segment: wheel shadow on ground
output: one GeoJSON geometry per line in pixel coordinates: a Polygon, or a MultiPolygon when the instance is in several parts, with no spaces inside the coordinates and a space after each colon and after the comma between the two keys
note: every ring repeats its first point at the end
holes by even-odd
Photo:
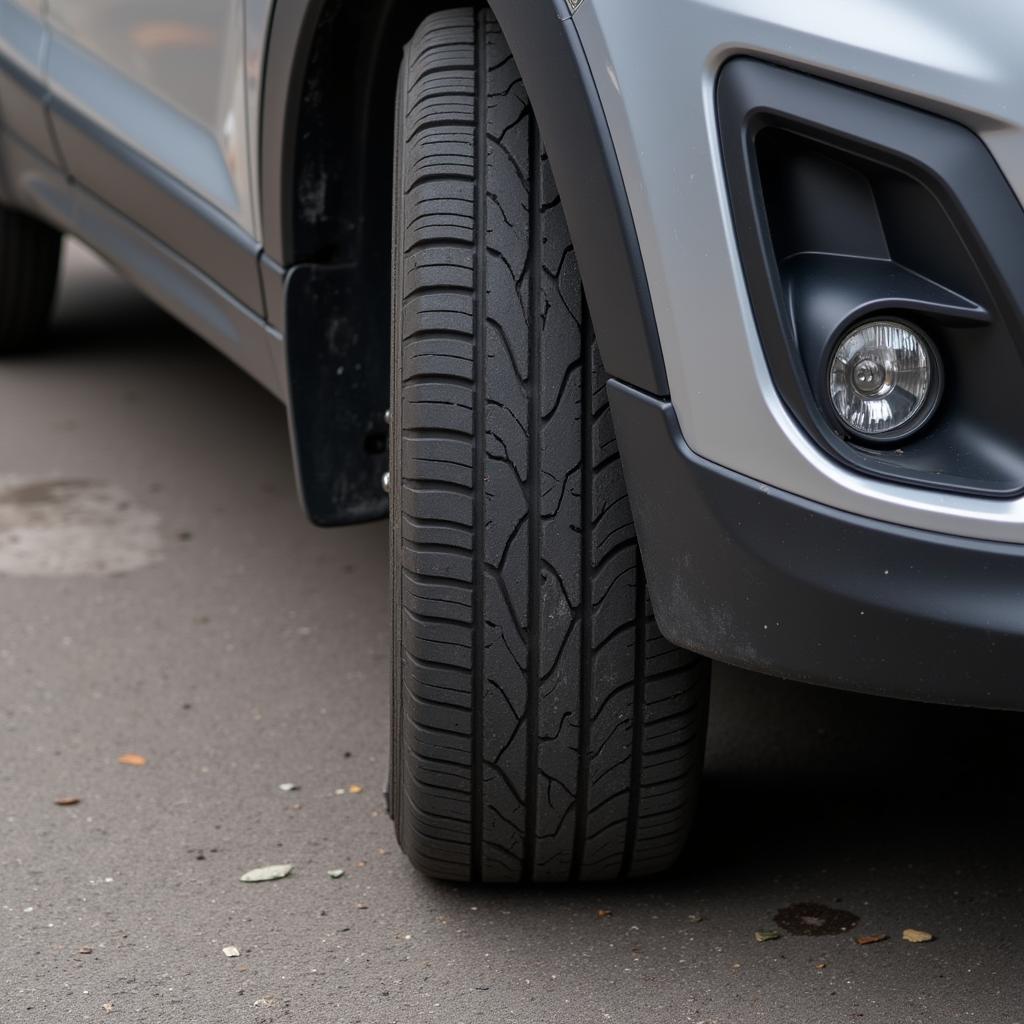
{"type": "Polygon", "coordinates": [[[149,349],[181,346],[199,351],[204,344],[176,320],[161,310],[139,292],[130,286],[101,259],[76,241],[65,241],[62,253],[60,275],[46,348],[37,358],[50,354],[63,358],[77,350],[85,352],[118,351],[128,347],[149,349]]]}

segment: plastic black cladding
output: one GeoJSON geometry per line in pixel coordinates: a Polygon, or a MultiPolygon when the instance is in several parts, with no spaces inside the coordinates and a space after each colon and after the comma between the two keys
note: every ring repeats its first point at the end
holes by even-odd
{"type": "Polygon", "coordinates": [[[1024,618],[1019,613],[1024,590],[1024,546],[965,539],[892,525],[849,514],[790,495],[705,461],[686,446],[671,405],[614,381],[608,389],[654,610],[661,630],[672,642],[733,665],[796,680],[907,699],[1024,710],[1024,691],[1016,668],[1024,656],[1024,618]]]}
{"type": "Polygon", "coordinates": [[[757,324],[776,388],[805,431],[833,456],[863,473],[925,487],[999,496],[1024,492],[1024,426],[1018,414],[1024,370],[1024,211],[982,141],[964,126],[907,105],[746,57],[727,62],[717,83],[721,141],[739,249],[757,324]],[[869,315],[907,321],[921,327],[941,353],[947,385],[934,417],[914,437],[894,439],[888,450],[872,450],[844,436],[824,394],[824,366],[843,332],[869,315]]]}
{"type": "Polygon", "coordinates": [[[388,390],[389,346],[366,346],[361,340],[373,329],[359,318],[364,308],[354,301],[354,292],[363,286],[359,269],[306,266],[293,267],[287,279],[285,316],[286,322],[291,431],[299,489],[307,515],[318,526],[348,525],[386,517],[389,503],[382,483],[387,467],[387,431],[384,400],[388,390]]]}

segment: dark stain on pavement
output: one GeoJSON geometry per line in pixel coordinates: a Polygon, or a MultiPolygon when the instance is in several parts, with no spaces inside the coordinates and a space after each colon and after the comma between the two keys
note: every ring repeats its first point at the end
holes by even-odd
{"type": "Polygon", "coordinates": [[[86,480],[54,480],[31,483],[13,488],[3,494],[2,499],[4,504],[18,505],[61,504],[68,495],[83,491],[95,486],[93,482],[86,480]]]}
{"type": "Polygon", "coordinates": [[[802,936],[816,936],[835,935],[848,931],[860,921],[859,917],[848,911],[815,903],[795,903],[778,911],[774,918],[775,923],[791,934],[802,936]]]}

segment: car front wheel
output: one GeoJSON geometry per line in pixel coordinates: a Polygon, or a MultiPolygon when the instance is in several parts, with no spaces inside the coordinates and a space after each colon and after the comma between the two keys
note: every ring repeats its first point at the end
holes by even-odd
{"type": "Polygon", "coordinates": [[[400,843],[417,868],[437,878],[492,881],[555,881],[636,876],[664,869],[679,857],[690,826],[703,753],[709,664],[665,641],[653,619],[605,390],[605,381],[559,197],[523,83],[491,12],[461,9],[427,17],[407,48],[398,88],[394,220],[393,359],[390,480],[394,643],[393,747],[389,800],[400,843]]]}

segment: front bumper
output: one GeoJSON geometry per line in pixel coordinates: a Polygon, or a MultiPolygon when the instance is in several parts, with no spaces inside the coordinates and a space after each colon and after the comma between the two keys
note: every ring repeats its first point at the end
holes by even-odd
{"type": "MultiPolygon", "coordinates": [[[[639,9],[627,0],[587,0],[573,16],[607,120],[636,232],[664,360],[667,388],[688,446],[710,462],[824,506],[876,520],[959,537],[1024,544],[1024,494],[997,499],[877,480],[838,461],[804,430],[776,389],[751,303],[726,183],[716,109],[716,85],[721,68],[735,56],[751,57],[938,114],[969,129],[985,144],[1018,199],[1024,196],[1024,66],[1019,58],[1019,41],[1024,35],[1024,7],[999,0],[922,0],[767,4],[762,0],[651,0],[639,9]]],[[[643,387],[628,371],[611,372],[643,387]]],[[[599,340],[608,333],[596,316],[599,340]]]]}
{"type": "Polygon", "coordinates": [[[965,539],[879,522],[808,501],[718,466],[694,453],[684,441],[671,405],[614,380],[609,393],[656,619],[665,635],[677,644],[754,670],[841,688],[910,699],[1024,710],[1024,690],[1017,675],[1024,656],[1024,546],[965,539]]]}
{"type": "MultiPolygon", "coordinates": [[[[979,138],[1012,195],[1024,202],[1024,66],[1019,58],[1024,8],[1001,0],[857,0],[769,4],[762,0],[651,0],[639,7],[628,0],[588,0],[576,9],[572,21],[589,66],[636,240],[636,261],[649,293],[657,374],[642,373],[642,324],[623,332],[595,306],[595,324],[612,380],[609,391],[655,613],[663,633],[679,645],[755,670],[842,688],[919,700],[1024,709],[1024,692],[1015,675],[1024,647],[1024,492],[982,494],[946,487],[940,476],[929,487],[872,475],[836,457],[797,420],[773,378],[744,263],[723,153],[716,101],[720,72],[732,58],[747,57],[948,119],[979,138]]],[[[599,280],[602,303],[612,304],[616,281],[580,257],[589,292],[599,280]]]]}

